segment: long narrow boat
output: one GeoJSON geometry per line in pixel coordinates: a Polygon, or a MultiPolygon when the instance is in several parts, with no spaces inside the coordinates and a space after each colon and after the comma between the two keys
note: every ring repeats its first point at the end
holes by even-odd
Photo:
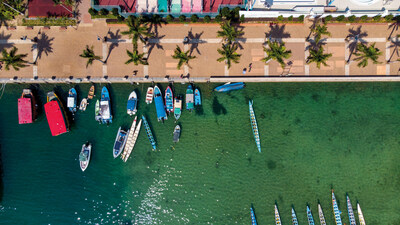
{"type": "Polygon", "coordinates": [[[69,90],[69,94],[67,100],[67,106],[69,110],[72,114],[73,116],[74,114],[77,110],[77,93],[75,89],[76,88],[72,88],[69,90]]]}
{"type": "Polygon", "coordinates": [[[135,91],[132,91],[129,96],[128,98],[127,107],[127,114],[131,116],[135,114],[136,114],[137,110],[137,95],[135,91]]]}
{"type": "Polygon", "coordinates": [[[47,119],[52,135],[53,136],[57,136],[64,133],[68,132],[69,123],[64,109],[62,103],[54,92],[51,92],[47,93],[47,102],[44,106],[47,119]]]}
{"type": "Polygon", "coordinates": [[[242,82],[237,82],[239,83],[227,83],[223,85],[216,87],[214,90],[218,92],[226,92],[234,90],[238,90],[244,88],[245,86],[246,85],[242,82]]]}
{"type": "Polygon", "coordinates": [[[292,224],[294,225],[298,225],[298,220],[294,209],[292,206],[292,224]]]}
{"type": "Polygon", "coordinates": [[[315,225],[315,222],[313,217],[312,214],[310,207],[307,205],[307,212],[308,224],[311,225],[315,225]]]}
{"type": "Polygon", "coordinates": [[[107,88],[103,86],[101,94],[100,109],[101,121],[103,124],[107,124],[112,123],[111,104],[109,93],[107,88]]]}
{"type": "Polygon", "coordinates": [[[186,91],[186,109],[190,111],[194,109],[194,99],[193,88],[191,84],[189,84],[186,91]]]}
{"type": "Polygon", "coordinates": [[[250,99],[249,102],[249,104],[250,120],[252,128],[253,133],[258,151],[261,153],[260,137],[259,134],[257,123],[253,107],[253,103],[250,99]]]}
{"type": "Polygon", "coordinates": [[[195,102],[195,106],[197,106],[201,105],[201,96],[200,92],[198,88],[196,88],[194,94],[195,102]]]}
{"type": "Polygon", "coordinates": [[[169,113],[174,111],[174,103],[173,105],[174,101],[173,94],[172,90],[170,86],[169,85],[166,89],[165,94],[165,101],[166,111],[169,113]]]}
{"type": "Polygon", "coordinates": [[[252,225],[257,225],[257,222],[253,206],[250,207],[251,213],[251,219],[252,225]]]}
{"type": "Polygon", "coordinates": [[[82,146],[81,153],[79,155],[80,167],[82,171],[85,171],[87,168],[89,164],[91,155],[91,149],[92,147],[90,143],[88,142],[82,146]]]}
{"type": "Polygon", "coordinates": [[[95,106],[95,120],[99,122],[101,122],[100,106],[100,102],[101,101],[97,100],[95,106]]]}
{"type": "Polygon", "coordinates": [[[340,215],[341,213],[338,207],[338,206],[334,193],[333,189],[332,192],[332,200],[333,210],[335,218],[336,225],[342,225],[342,221],[340,215]]]}
{"type": "Polygon", "coordinates": [[[318,210],[320,222],[321,225],[326,225],[326,223],[322,208],[320,204],[318,204],[318,210]]]}
{"type": "Polygon", "coordinates": [[[350,199],[348,195],[346,195],[347,207],[349,219],[350,225],[356,225],[356,222],[353,210],[350,199]]]}
{"type": "Polygon", "coordinates": [[[180,97],[178,96],[177,95],[174,99],[174,116],[177,121],[180,118],[182,110],[182,101],[180,97]]]}
{"type": "Polygon", "coordinates": [[[155,150],[156,150],[156,143],[153,136],[151,129],[145,117],[143,116],[142,115],[143,124],[145,127],[146,133],[149,140],[152,146],[152,149],[155,150]]]}
{"type": "Polygon", "coordinates": [[[358,202],[357,204],[357,208],[359,220],[360,225],[366,225],[366,224],[361,208],[358,202]]]}
{"type": "Polygon", "coordinates": [[[155,86],[154,89],[154,99],[156,110],[158,122],[159,121],[167,120],[167,117],[164,104],[162,95],[161,91],[158,86],[155,86]]]}
{"type": "Polygon", "coordinates": [[[278,208],[276,204],[275,205],[275,221],[276,225],[281,225],[281,218],[280,217],[278,208]]]}
{"type": "Polygon", "coordinates": [[[146,94],[146,104],[151,104],[153,100],[154,91],[153,87],[148,87],[146,94]]]}
{"type": "Polygon", "coordinates": [[[130,130],[126,131],[122,130],[120,126],[115,140],[115,141],[113,149],[113,154],[114,158],[117,158],[122,152],[124,148],[127,141],[127,138],[129,131],[130,130]]]}
{"type": "Polygon", "coordinates": [[[131,127],[130,131],[128,135],[128,139],[124,149],[124,151],[122,154],[122,159],[125,163],[126,162],[134,148],[136,142],[141,128],[142,120],[142,118],[139,122],[137,126],[136,125],[136,121],[137,117],[135,117],[135,119],[131,127]]]}
{"type": "Polygon", "coordinates": [[[92,98],[96,95],[94,95],[95,91],[95,87],[96,86],[92,85],[89,90],[88,97],[87,97],[90,101],[90,99],[94,99],[92,98]]]}
{"type": "Polygon", "coordinates": [[[34,95],[30,89],[23,89],[22,96],[21,94],[21,98],[18,99],[18,114],[19,124],[23,124],[32,123],[36,118],[37,106],[34,95]]]}

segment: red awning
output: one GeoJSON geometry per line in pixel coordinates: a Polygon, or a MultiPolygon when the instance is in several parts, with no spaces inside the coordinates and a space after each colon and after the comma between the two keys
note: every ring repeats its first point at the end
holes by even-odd
{"type": "Polygon", "coordinates": [[[47,119],[52,135],[55,136],[59,135],[63,133],[67,132],[66,122],[63,116],[63,113],[58,102],[56,101],[50,101],[44,105],[46,115],[47,119]]]}

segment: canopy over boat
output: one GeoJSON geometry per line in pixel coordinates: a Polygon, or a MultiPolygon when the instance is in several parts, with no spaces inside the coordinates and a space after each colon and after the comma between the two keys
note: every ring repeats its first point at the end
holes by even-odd
{"type": "Polygon", "coordinates": [[[33,112],[32,106],[32,102],[30,98],[19,98],[18,101],[18,110],[19,124],[33,123],[33,116],[32,112],[33,112]]]}
{"type": "Polygon", "coordinates": [[[49,102],[47,102],[44,106],[46,115],[51,132],[53,136],[56,136],[64,133],[68,131],[67,128],[67,121],[65,115],[64,117],[64,112],[55,94],[51,92],[51,93],[48,94],[48,98],[49,102]]]}

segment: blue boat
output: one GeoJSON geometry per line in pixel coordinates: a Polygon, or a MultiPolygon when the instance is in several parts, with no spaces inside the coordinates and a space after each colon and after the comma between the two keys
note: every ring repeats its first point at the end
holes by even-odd
{"type": "Polygon", "coordinates": [[[254,209],[252,205],[250,209],[251,209],[251,217],[252,225],[257,225],[257,221],[255,215],[254,209]]]}
{"type": "Polygon", "coordinates": [[[190,111],[194,109],[194,101],[193,88],[191,84],[189,84],[186,91],[186,109],[190,111]]]}
{"type": "Polygon", "coordinates": [[[101,94],[100,106],[100,110],[99,112],[101,116],[101,121],[103,124],[107,124],[112,123],[111,106],[110,102],[110,98],[108,90],[105,86],[104,88],[103,86],[101,94]]]}
{"type": "Polygon", "coordinates": [[[77,93],[75,89],[76,88],[72,88],[69,90],[69,94],[67,100],[67,106],[70,112],[73,114],[77,111],[77,104],[76,106],[77,100],[77,93]]]}
{"type": "Polygon", "coordinates": [[[154,88],[154,99],[157,115],[157,117],[158,121],[163,120],[167,120],[167,117],[163,100],[162,94],[160,89],[156,86],[154,88]]]}
{"type": "Polygon", "coordinates": [[[315,225],[315,224],[312,214],[310,207],[307,205],[307,210],[308,224],[311,225],[315,225]]]}
{"type": "Polygon", "coordinates": [[[342,223],[340,215],[341,213],[338,207],[338,206],[334,193],[333,189],[332,192],[332,200],[333,210],[335,218],[336,225],[342,225],[342,223]]]}
{"type": "Polygon", "coordinates": [[[196,88],[194,93],[195,103],[196,106],[201,105],[201,96],[200,92],[198,88],[196,88]]]}
{"type": "Polygon", "coordinates": [[[232,83],[228,82],[230,83],[227,83],[223,85],[216,87],[218,88],[213,89],[218,92],[226,92],[234,90],[238,90],[244,88],[245,86],[246,85],[242,82],[232,83]]]}
{"type": "Polygon", "coordinates": [[[258,150],[261,154],[260,136],[259,135],[257,123],[253,107],[253,104],[251,100],[249,100],[249,105],[250,119],[253,132],[253,133],[258,150]]]}
{"type": "Polygon", "coordinates": [[[173,100],[174,102],[173,94],[172,90],[170,86],[169,85],[166,89],[165,94],[165,99],[166,111],[169,113],[174,111],[174,107],[173,100]]]}
{"type": "Polygon", "coordinates": [[[135,91],[132,91],[128,98],[127,107],[127,114],[131,116],[135,114],[136,114],[137,110],[137,96],[135,91]]]}
{"type": "Polygon", "coordinates": [[[153,136],[152,132],[146,119],[144,116],[142,116],[143,124],[145,128],[147,136],[152,146],[152,149],[155,150],[156,150],[156,143],[153,136]]]}
{"type": "Polygon", "coordinates": [[[292,224],[294,225],[298,225],[298,220],[294,209],[292,206],[292,224]]]}
{"type": "Polygon", "coordinates": [[[127,137],[128,137],[129,130],[127,131],[122,130],[120,126],[114,143],[113,152],[114,159],[115,158],[117,158],[122,152],[124,148],[127,141],[127,137]]]}

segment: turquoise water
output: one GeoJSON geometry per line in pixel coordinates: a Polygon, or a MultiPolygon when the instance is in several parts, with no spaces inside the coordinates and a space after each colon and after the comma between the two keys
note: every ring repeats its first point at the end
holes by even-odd
{"type": "MultiPolygon", "coordinates": [[[[323,208],[328,224],[334,224],[330,190],[334,189],[342,214],[343,221],[349,225],[344,195],[348,193],[355,209],[357,200],[362,208],[367,224],[400,225],[400,162],[399,140],[400,134],[400,83],[330,83],[288,84],[248,84],[245,89],[227,94],[213,92],[214,84],[199,84],[203,97],[203,108],[193,113],[184,112],[178,123],[183,127],[180,143],[172,143],[172,134],[175,123],[171,117],[163,124],[157,122],[154,104],[148,106],[143,102],[147,85],[113,84],[110,89],[115,117],[111,126],[99,125],[94,119],[94,101],[89,105],[87,111],[76,115],[69,133],[56,137],[51,136],[45,116],[42,112],[35,123],[27,125],[18,125],[17,110],[17,99],[26,85],[8,85],[0,101],[0,138],[3,174],[3,192],[0,211],[0,224],[242,224],[251,224],[249,205],[254,204],[258,224],[274,224],[274,202],[278,203],[283,224],[291,224],[290,209],[294,204],[300,224],[306,224],[306,203],[310,205],[314,215],[314,219],[318,220],[317,205],[319,200],[323,208]],[[133,119],[126,114],[126,99],[132,90],[136,90],[141,100],[139,104],[139,115],[146,115],[154,133],[158,150],[154,153],[143,129],[140,134],[133,153],[126,163],[112,157],[112,148],[118,127],[129,128],[133,119]],[[253,99],[261,137],[262,153],[258,153],[251,130],[248,109],[248,99],[253,99]],[[92,159],[88,168],[83,174],[79,168],[78,157],[82,144],[87,141],[93,142],[92,159]]],[[[65,99],[69,88],[76,84],[60,85],[45,84],[36,86],[40,100],[44,103],[46,91],[54,90],[65,99]]],[[[87,95],[89,84],[76,86],[81,98],[87,95]]],[[[184,94],[186,86],[176,84],[175,91],[184,94]]],[[[97,95],[102,86],[97,84],[97,95]]]]}

